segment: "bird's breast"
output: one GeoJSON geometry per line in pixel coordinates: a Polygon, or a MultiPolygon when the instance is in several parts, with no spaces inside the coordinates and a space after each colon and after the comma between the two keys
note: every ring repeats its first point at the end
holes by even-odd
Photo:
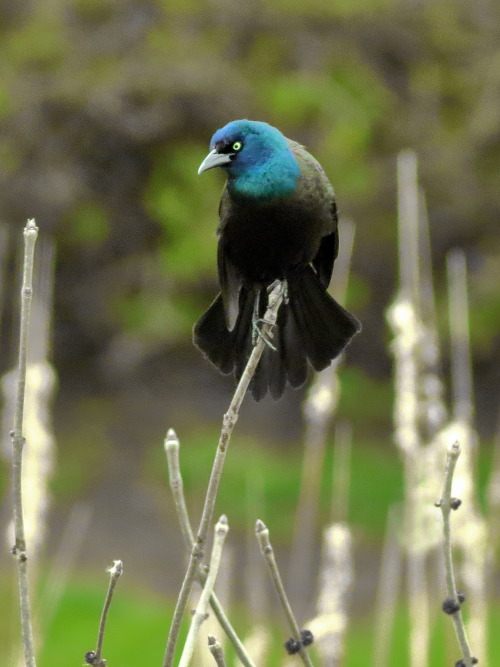
{"type": "Polygon", "coordinates": [[[286,277],[287,273],[296,268],[310,263],[317,252],[321,238],[325,233],[325,221],[320,207],[291,200],[279,200],[271,202],[257,204],[253,202],[232,203],[221,219],[221,241],[226,256],[238,270],[244,279],[251,283],[266,283],[286,277]]]}

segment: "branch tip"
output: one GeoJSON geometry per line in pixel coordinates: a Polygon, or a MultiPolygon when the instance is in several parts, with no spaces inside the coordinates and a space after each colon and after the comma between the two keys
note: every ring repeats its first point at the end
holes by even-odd
{"type": "Polygon", "coordinates": [[[208,643],[209,649],[218,667],[226,667],[226,663],[224,657],[221,645],[215,637],[209,634],[208,639],[208,643]]]}
{"type": "Polygon", "coordinates": [[[108,567],[106,570],[107,574],[108,572],[112,578],[116,578],[120,577],[123,573],[123,562],[120,560],[114,560],[113,565],[108,567]]]}
{"type": "Polygon", "coordinates": [[[228,519],[226,515],[221,515],[221,516],[216,524],[215,528],[215,532],[219,534],[227,534],[227,533],[229,529],[228,519]]]}
{"type": "Polygon", "coordinates": [[[164,442],[164,447],[166,451],[172,448],[179,448],[179,440],[177,434],[173,428],[169,428],[164,442]]]}
{"type": "Polygon", "coordinates": [[[259,520],[256,521],[256,527],[255,529],[257,534],[258,534],[265,531],[269,532],[267,528],[267,527],[263,521],[259,519],[259,520]]]}
{"type": "Polygon", "coordinates": [[[30,236],[36,238],[37,235],[39,230],[36,224],[36,222],[34,218],[30,219],[28,219],[26,225],[24,229],[24,233],[25,237],[30,236]]]}
{"type": "Polygon", "coordinates": [[[173,440],[178,442],[178,437],[174,429],[173,428],[169,428],[167,432],[167,436],[166,437],[167,441],[171,441],[173,440]]]}

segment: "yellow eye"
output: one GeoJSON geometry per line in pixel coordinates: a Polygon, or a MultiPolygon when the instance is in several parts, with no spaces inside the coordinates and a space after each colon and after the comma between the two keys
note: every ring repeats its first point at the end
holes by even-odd
{"type": "Polygon", "coordinates": [[[242,147],[242,143],[238,141],[232,144],[232,150],[236,152],[240,151],[242,147]]]}

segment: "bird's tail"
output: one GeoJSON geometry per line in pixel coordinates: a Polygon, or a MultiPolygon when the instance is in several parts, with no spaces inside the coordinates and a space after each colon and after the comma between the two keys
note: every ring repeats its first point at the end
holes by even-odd
{"type": "MultiPolygon", "coordinates": [[[[342,352],[351,339],[362,328],[357,319],[335,301],[325,290],[311,266],[288,274],[288,302],[281,304],[272,342],[276,351],[266,345],[250,386],[253,397],[258,401],[269,391],[275,400],[281,396],[287,384],[295,388],[301,387],[307,377],[308,362],[316,371],[324,369],[342,352]]],[[[232,332],[227,330],[222,299],[220,293],[208,310],[194,326],[193,340],[207,358],[224,374],[234,373],[237,379],[241,377],[252,349],[252,320],[257,291],[242,287],[240,294],[238,319],[232,332]]],[[[266,288],[262,288],[260,298],[260,317],[264,316],[267,300],[266,288]]]]}

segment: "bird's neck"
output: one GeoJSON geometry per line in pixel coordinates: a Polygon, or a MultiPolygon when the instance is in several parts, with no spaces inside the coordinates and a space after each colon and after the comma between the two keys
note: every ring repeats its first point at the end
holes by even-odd
{"type": "Polygon", "coordinates": [[[227,187],[231,196],[264,201],[287,197],[294,193],[300,173],[300,169],[291,151],[288,156],[281,156],[277,159],[270,159],[261,165],[254,164],[251,168],[236,174],[229,174],[227,187]]]}

